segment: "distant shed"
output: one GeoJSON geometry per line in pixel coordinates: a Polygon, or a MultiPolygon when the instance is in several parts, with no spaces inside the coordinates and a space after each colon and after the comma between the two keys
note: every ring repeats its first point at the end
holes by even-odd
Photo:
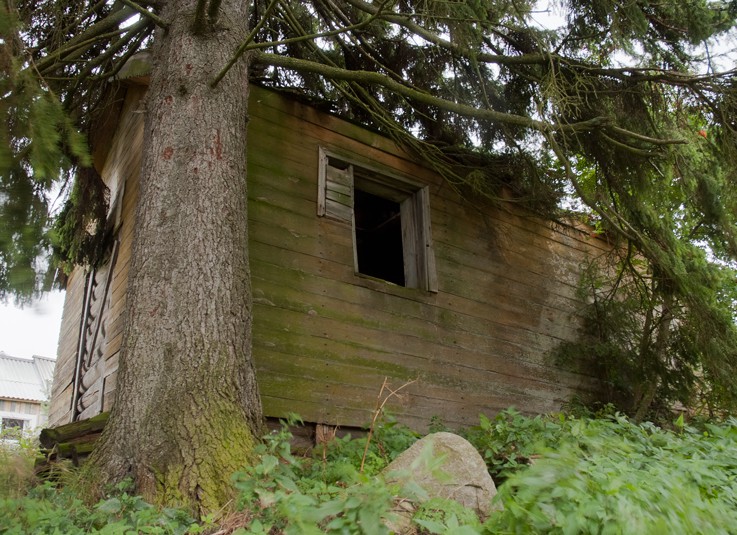
{"type": "Polygon", "coordinates": [[[32,431],[46,424],[47,418],[47,406],[50,396],[55,360],[35,355],[31,358],[19,358],[0,352],[0,431],[16,430],[26,432],[32,431]]]}
{"type": "MultiPolygon", "coordinates": [[[[251,86],[248,160],[250,256],[253,288],[253,351],[265,414],[277,418],[296,411],[308,422],[355,427],[367,423],[385,377],[395,387],[418,378],[389,407],[400,420],[422,430],[435,415],[452,427],[474,423],[479,413],[492,414],[511,405],[532,414],[556,410],[572,395],[597,388],[592,377],[556,366],[547,355],[561,342],[577,338],[582,304],[576,294],[582,263],[607,252],[608,244],[591,236],[588,230],[543,221],[511,203],[499,207],[464,200],[438,176],[386,138],[273,91],[251,86]]],[[[69,278],[50,413],[51,426],[91,417],[110,408],[114,401],[143,137],[145,84],[133,80],[121,92],[121,105],[107,120],[95,154],[96,165],[111,191],[110,222],[117,238],[108,264],[95,271],[76,269],[69,278]]]]}

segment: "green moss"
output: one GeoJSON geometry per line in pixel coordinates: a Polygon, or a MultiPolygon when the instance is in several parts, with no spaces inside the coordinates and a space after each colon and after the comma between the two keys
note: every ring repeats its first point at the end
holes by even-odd
{"type": "Polygon", "coordinates": [[[193,420],[190,425],[194,427],[193,441],[180,447],[180,451],[184,454],[167,458],[165,465],[158,467],[154,470],[155,494],[151,501],[159,505],[184,507],[191,511],[201,514],[207,514],[219,510],[233,498],[233,490],[229,483],[229,475],[242,469],[255,459],[254,450],[256,443],[253,433],[242,417],[236,418],[233,411],[226,410],[217,415],[209,414],[193,420]]]}

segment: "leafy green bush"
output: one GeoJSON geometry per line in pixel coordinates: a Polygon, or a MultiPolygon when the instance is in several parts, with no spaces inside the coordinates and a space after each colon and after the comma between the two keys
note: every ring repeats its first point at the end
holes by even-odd
{"type": "Polygon", "coordinates": [[[480,424],[460,432],[479,452],[485,460],[490,473],[496,484],[499,485],[518,470],[527,466],[532,458],[547,446],[555,445],[569,430],[570,418],[564,415],[528,417],[511,408],[497,414],[493,419],[480,415],[480,424]]]}
{"type": "Polygon", "coordinates": [[[421,504],[412,519],[416,525],[430,533],[436,534],[460,535],[481,533],[481,523],[475,512],[466,508],[456,501],[434,497],[421,504]]]}
{"type": "MultiPolygon", "coordinates": [[[[393,491],[380,478],[358,471],[365,447],[365,439],[344,438],[335,440],[323,453],[323,458],[297,458],[291,452],[289,431],[285,424],[281,431],[267,436],[257,450],[261,462],[234,475],[234,483],[239,493],[239,506],[250,510],[252,520],[247,531],[243,528],[242,533],[268,533],[274,530],[288,534],[324,533],[377,535],[390,533],[383,522],[389,516],[393,500],[393,491]]],[[[381,432],[374,436],[379,440],[369,446],[369,471],[375,473],[382,468],[398,453],[390,446],[417,439],[414,434],[398,427],[394,433],[381,432]]]]}
{"type": "Polygon", "coordinates": [[[12,499],[0,499],[0,533],[12,535],[24,535],[30,533],[37,535],[77,535],[90,534],[113,535],[126,533],[166,535],[183,535],[187,533],[198,533],[202,530],[184,511],[173,509],[159,509],[145,502],[139,497],[130,495],[124,490],[125,485],[118,486],[113,495],[90,508],[66,490],[59,490],[49,483],[45,483],[31,490],[27,497],[12,499]]]}
{"type": "Polygon", "coordinates": [[[737,520],[737,420],[731,419],[722,425],[706,424],[704,431],[684,426],[681,419],[678,432],[667,431],[650,424],[636,425],[619,415],[608,419],[584,419],[568,420],[568,428],[559,444],[548,446],[529,468],[515,472],[500,489],[499,500],[505,509],[493,515],[485,527],[489,533],[710,533],[734,533],[737,520]]]}
{"type": "Polygon", "coordinates": [[[324,451],[324,462],[321,469],[336,470],[342,470],[341,466],[348,465],[354,469],[360,466],[365,452],[364,474],[371,475],[378,473],[400,454],[407,449],[421,436],[403,425],[399,425],[391,415],[384,414],[383,418],[379,421],[375,427],[367,449],[366,447],[367,437],[354,438],[349,435],[333,440],[324,451]]]}

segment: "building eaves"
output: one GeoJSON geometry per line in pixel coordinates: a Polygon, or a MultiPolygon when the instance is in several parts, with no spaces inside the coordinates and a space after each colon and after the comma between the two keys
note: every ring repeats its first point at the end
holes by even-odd
{"type": "Polygon", "coordinates": [[[53,377],[54,360],[43,357],[35,356],[31,359],[15,357],[0,352],[0,398],[42,402],[48,400],[50,383],[53,377]]]}

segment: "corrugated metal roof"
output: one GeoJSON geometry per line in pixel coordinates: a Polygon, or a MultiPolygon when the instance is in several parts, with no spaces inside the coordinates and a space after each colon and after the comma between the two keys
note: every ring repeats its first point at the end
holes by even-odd
{"type": "Polygon", "coordinates": [[[45,401],[49,398],[51,383],[53,379],[53,372],[56,360],[38,356],[29,359],[14,357],[0,351],[0,398],[39,401],[45,401]]]}

